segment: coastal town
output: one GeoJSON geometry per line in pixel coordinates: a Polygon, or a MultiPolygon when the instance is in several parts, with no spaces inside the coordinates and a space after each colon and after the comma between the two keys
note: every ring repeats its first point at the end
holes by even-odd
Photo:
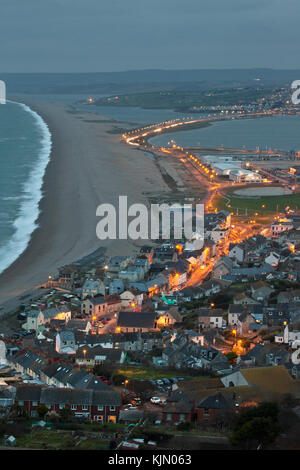
{"type": "MultiPolygon", "coordinates": [[[[6,329],[0,336],[0,400],[2,421],[17,423],[7,438],[7,445],[41,445],[51,449],[51,429],[59,429],[61,445],[67,439],[70,447],[99,446],[99,438],[95,439],[95,432],[100,429],[103,448],[116,448],[124,450],[177,448],[179,438],[182,448],[211,448],[210,438],[214,440],[214,448],[227,448],[255,441],[257,445],[293,446],[294,429],[299,429],[300,365],[299,355],[300,338],[300,213],[289,205],[274,213],[239,213],[228,206],[224,209],[217,208],[220,191],[236,185],[239,190],[249,188],[248,178],[235,181],[225,169],[234,165],[227,155],[221,175],[221,157],[199,155],[189,157],[195,164],[192,169],[206,186],[203,246],[196,251],[187,240],[155,240],[141,246],[135,255],[93,257],[61,267],[57,276],[50,275],[47,281],[39,286],[35,298],[21,297],[18,309],[6,322],[6,329]],[[265,416],[274,417],[274,430],[263,426],[259,438],[237,428],[240,416],[254,407],[265,416]],[[288,416],[292,431],[280,432],[276,419],[283,414],[288,416]],[[25,421],[33,427],[29,438],[24,438],[19,428],[25,421]],[[66,439],[67,429],[79,429],[71,436],[66,439]]],[[[263,184],[263,175],[254,171],[257,193],[262,186],[270,188],[270,181],[263,184]]],[[[288,170],[281,185],[290,187],[289,174],[295,187],[295,173],[288,170]]],[[[181,161],[183,151],[172,145],[168,151],[181,161]]],[[[291,166],[291,155],[283,158],[291,166]]],[[[293,168],[298,163],[293,156],[293,168]]]]}

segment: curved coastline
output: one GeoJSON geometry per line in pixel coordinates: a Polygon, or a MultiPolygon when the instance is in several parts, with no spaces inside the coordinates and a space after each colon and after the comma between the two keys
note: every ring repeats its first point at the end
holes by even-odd
{"type": "MultiPolygon", "coordinates": [[[[97,223],[96,210],[100,203],[111,203],[117,207],[120,195],[127,195],[129,204],[139,202],[147,204],[147,192],[168,190],[159,170],[145,152],[137,152],[121,143],[118,135],[111,134],[113,125],[104,120],[103,124],[99,120],[99,115],[94,116],[98,118],[93,121],[93,114],[82,111],[73,113],[67,105],[46,102],[30,101],[23,99],[30,108],[39,114],[47,124],[52,136],[51,156],[44,176],[42,188],[42,198],[39,204],[39,214],[36,225],[26,249],[0,276],[0,316],[4,316],[17,308],[22,302],[23,294],[42,294],[35,289],[47,280],[49,275],[56,275],[60,266],[72,263],[94,252],[100,248],[106,249],[109,256],[125,253],[132,254],[139,250],[139,243],[129,240],[99,240],[96,235],[96,227],[97,223]]],[[[29,299],[35,295],[27,295],[29,299]]]]}
{"type": "Polygon", "coordinates": [[[37,125],[42,132],[41,145],[38,159],[34,167],[31,171],[28,179],[24,182],[23,187],[22,203],[18,215],[13,224],[15,231],[8,243],[0,250],[0,275],[25,251],[29,244],[32,234],[38,226],[38,220],[40,212],[40,202],[43,196],[42,190],[44,177],[50,158],[52,146],[52,137],[48,126],[44,119],[35,111],[25,104],[17,101],[9,101],[18,105],[33,116],[37,125]]]}

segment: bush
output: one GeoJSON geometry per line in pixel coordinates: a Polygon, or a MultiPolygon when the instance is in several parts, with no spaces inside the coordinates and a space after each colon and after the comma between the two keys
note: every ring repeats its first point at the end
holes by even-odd
{"type": "Polygon", "coordinates": [[[112,377],[112,382],[115,386],[119,386],[123,384],[125,382],[126,378],[126,376],[122,374],[117,374],[112,377]]]}
{"type": "Polygon", "coordinates": [[[184,431],[189,431],[192,427],[192,423],[188,422],[182,422],[177,425],[177,430],[184,431]]]}
{"type": "Polygon", "coordinates": [[[40,404],[37,408],[37,412],[39,416],[39,417],[44,418],[44,417],[48,412],[49,411],[47,407],[43,404],[40,404]]]}

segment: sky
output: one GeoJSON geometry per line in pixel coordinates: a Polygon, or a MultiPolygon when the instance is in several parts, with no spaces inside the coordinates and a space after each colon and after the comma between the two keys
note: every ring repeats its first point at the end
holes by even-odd
{"type": "Polygon", "coordinates": [[[0,0],[0,72],[100,72],[151,69],[251,68],[256,67],[299,69],[299,35],[300,0],[108,0],[0,0]]]}

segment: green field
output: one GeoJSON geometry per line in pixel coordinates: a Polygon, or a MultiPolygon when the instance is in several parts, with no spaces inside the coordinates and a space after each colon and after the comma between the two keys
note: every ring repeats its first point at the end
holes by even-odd
{"type": "MultiPolygon", "coordinates": [[[[176,371],[162,368],[162,369],[151,368],[147,368],[135,366],[131,367],[121,366],[123,367],[116,371],[116,374],[121,374],[125,376],[129,379],[140,380],[158,380],[164,378],[181,377],[192,378],[182,371],[176,371]]],[[[193,377],[193,379],[198,379],[205,378],[200,376],[198,377],[193,377]]]]}
{"type": "Polygon", "coordinates": [[[75,435],[70,432],[54,430],[34,429],[29,433],[17,439],[17,447],[22,448],[35,449],[64,450],[70,449],[85,450],[98,450],[107,448],[109,440],[105,439],[101,439],[89,436],[88,438],[83,436],[76,438],[75,435]]]}
{"type": "Polygon", "coordinates": [[[233,190],[226,192],[223,197],[222,194],[214,199],[214,206],[220,210],[225,209],[232,212],[236,215],[238,210],[238,215],[244,216],[245,215],[252,216],[256,213],[263,217],[277,212],[283,212],[286,207],[290,206],[291,209],[296,210],[300,208],[300,194],[295,194],[280,196],[263,196],[256,198],[246,198],[236,197],[232,194],[233,190]]]}

